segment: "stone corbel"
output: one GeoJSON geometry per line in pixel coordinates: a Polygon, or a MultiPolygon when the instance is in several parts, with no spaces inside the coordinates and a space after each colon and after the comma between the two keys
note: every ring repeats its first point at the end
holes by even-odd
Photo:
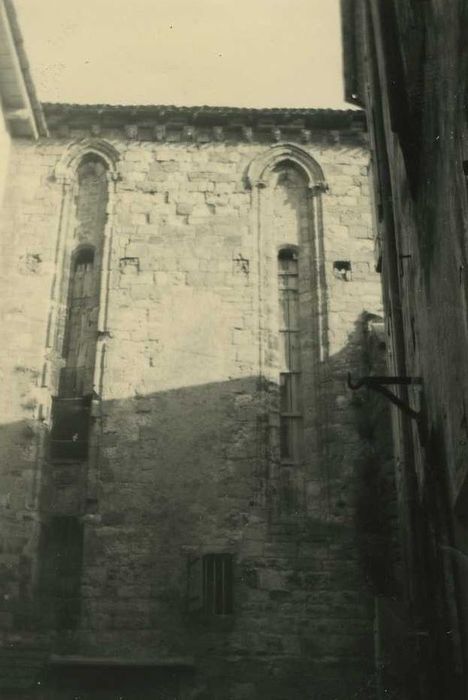
{"type": "Polygon", "coordinates": [[[165,125],[155,125],[153,131],[154,137],[156,141],[162,141],[165,139],[166,133],[166,129],[165,125]]]}
{"type": "Polygon", "coordinates": [[[252,127],[248,126],[243,126],[242,129],[242,134],[245,140],[249,142],[253,141],[253,131],[252,127]]]}
{"type": "Polygon", "coordinates": [[[138,138],[138,126],[135,124],[128,124],[124,126],[125,135],[128,138],[126,139],[135,140],[138,138]]]}
{"type": "Polygon", "coordinates": [[[189,141],[194,140],[195,136],[195,129],[192,125],[187,125],[183,127],[183,135],[184,139],[189,141]]]}
{"type": "Polygon", "coordinates": [[[282,133],[280,128],[276,127],[272,128],[272,137],[275,142],[280,142],[282,133]]]}
{"type": "Polygon", "coordinates": [[[224,136],[224,130],[222,126],[215,126],[214,128],[213,126],[213,131],[214,139],[217,141],[222,141],[224,136]]]}

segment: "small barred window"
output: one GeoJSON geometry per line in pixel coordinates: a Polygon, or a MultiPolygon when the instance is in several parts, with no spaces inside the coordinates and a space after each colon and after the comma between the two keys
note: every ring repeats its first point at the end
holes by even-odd
{"type": "Polygon", "coordinates": [[[188,569],[188,612],[202,612],[211,616],[221,616],[233,614],[233,558],[231,554],[222,553],[220,554],[208,554],[189,562],[188,569]]]}

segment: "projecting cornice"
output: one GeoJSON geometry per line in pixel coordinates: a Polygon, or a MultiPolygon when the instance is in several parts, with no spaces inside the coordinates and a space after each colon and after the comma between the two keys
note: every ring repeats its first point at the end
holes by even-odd
{"type": "Polygon", "coordinates": [[[194,142],[198,143],[230,140],[252,142],[279,143],[293,141],[308,144],[318,133],[334,142],[346,138],[359,141],[365,129],[365,120],[363,112],[356,110],[308,109],[261,109],[218,107],[185,107],[149,105],[81,105],[45,103],[43,107],[51,135],[60,138],[75,138],[100,137],[142,141],[194,142]]]}

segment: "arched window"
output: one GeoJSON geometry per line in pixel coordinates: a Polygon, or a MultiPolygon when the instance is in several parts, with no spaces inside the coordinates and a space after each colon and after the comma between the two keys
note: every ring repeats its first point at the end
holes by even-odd
{"type": "Polygon", "coordinates": [[[71,257],[62,353],[65,363],[60,375],[59,397],[75,397],[87,395],[92,392],[97,338],[103,241],[107,214],[108,188],[106,163],[96,154],[87,154],[82,159],[77,169],[77,183],[75,201],[75,213],[73,237],[74,248],[71,257]]]}
{"type": "Polygon", "coordinates": [[[95,267],[95,251],[93,246],[81,246],[72,256],[65,328],[62,354],[65,360],[66,364],[61,373],[59,392],[60,396],[78,396],[89,393],[89,389],[92,384],[92,375],[94,363],[97,318],[99,303],[99,275],[95,267]]]}
{"type": "Polygon", "coordinates": [[[108,200],[108,165],[98,154],[88,153],[80,159],[72,185],[73,203],[72,229],[66,247],[70,252],[64,256],[63,309],[63,333],[58,336],[62,364],[59,375],[58,394],[52,401],[51,457],[60,460],[64,459],[83,460],[87,458],[90,420],[91,397],[93,390],[97,348],[102,264],[108,200]]]}
{"type": "Polygon", "coordinates": [[[281,483],[280,510],[288,502],[292,509],[300,494],[303,472],[298,466],[304,466],[305,455],[316,452],[316,415],[320,399],[319,367],[327,352],[325,275],[323,247],[322,195],[327,189],[323,171],[317,161],[305,150],[295,144],[281,143],[264,150],[248,165],[246,180],[252,191],[252,206],[258,239],[259,313],[264,322],[259,335],[260,372],[268,381],[264,387],[279,387],[278,400],[272,403],[271,396],[265,396],[265,404],[268,408],[271,440],[269,453],[273,456],[268,473],[274,478],[278,477],[281,483]],[[282,468],[275,472],[275,464],[282,468]]]}
{"type": "MultiPolygon", "coordinates": [[[[90,500],[97,497],[93,487],[97,452],[90,448],[99,438],[98,419],[91,421],[93,395],[100,385],[99,373],[94,370],[102,366],[103,338],[106,321],[107,296],[113,217],[118,152],[105,141],[91,139],[72,144],[55,167],[55,182],[62,187],[62,199],[58,214],[56,257],[57,273],[52,286],[47,340],[48,356],[46,378],[51,392],[51,426],[47,459],[60,464],[72,463],[75,467],[68,471],[67,489],[55,478],[47,479],[47,497],[44,502],[41,530],[41,551],[38,579],[44,610],[51,615],[51,623],[68,634],[80,625],[80,592],[83,555],[83,499],[76,496],[85,492],[90,500]]],[[[63,473],[59,470],[51,469],[50,474],[63,473]]]]}
{"type": "Polygon", "coordinates": [[[296,464],[302,461],[303,445],[302,366],[310,364],[308,356],[303,358],[302,346],[308,328],[311,324],[310,303],[305,302],[310,284],[310,217],[309,198],[310,192],[304,172],[298,164],[287,159],[276,164],[272,172],[272,203],[271,234],[274,248],[277,252],[278,297],[279,309],[278,329],[279,339],[279,443],[280,459],[283,464],[296,464]]]}

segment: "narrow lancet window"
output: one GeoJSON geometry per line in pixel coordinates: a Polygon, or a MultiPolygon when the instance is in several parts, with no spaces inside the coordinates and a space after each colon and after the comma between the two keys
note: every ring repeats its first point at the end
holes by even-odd
{"type": "Polygon", "coordinates": [[[325,355],[327,340],[324,321],[326,314],[324,286],[323,227],[321,193],[326,190],[324,174],[320,166],[307,151],[292,144],[282,143],[267,149],[254,159],[248,169],[248,181],[252,189],[252,200],[258,213],[257,235],[262,247],[259,264],[260,282],[259,307],[265,321],[265,328],[260,334],[260,360],[274,392],[275,400],[269,407],[269,425],[273,428],[270,433],[269,452],[273,457],[274,465],[271,474],[279,474],[280,486],[277,493],[281,512],[291,512],[303,492],[306,459],[317,450],[316,429],[321,387],[318,374],[321,361],[325,355]],[[275,473],[278,462],[282,468],[275,473]]]}
{"type": "Polygon", "coordinates": [[[85,247],[78,251],[72,262],[69,297],[63,351],[63,355],[66,361],[66,366],[62,372],[60,390],[60,396],[82,396],[89,392],[92,386],[97,322],[98,305],[97,292],[98,282],[94,262],[95,255],[93,247],[85,247]]]}
{"type": "Polygon", "coordinates": [[[53,400],[52,415],[51,458],[82,460],[87,458],[88,446],[90,400],[93,390],[94,373],[97,347],[101,268],[105,226],[107,217],[108,189],[107,166],[103,160],[94,154],[89,154],[82,159],[77,171],[74,201],[74,226],[68,261],[67,291],[65,295],[64,330],[61,340],[63,364],[60,371],[58,394],[53,400]]]}
{"type": "Polygon", "coordinates": [[[293,247],[280,250],[278,257],[278,271],[280,316],[279,321],[280,349],[280,456],[282,461],[296,463],[301,459],[302,430],[301,364],[299,316],[299,280],[298,253],[293,247]]]}
{"type": "Polygon", "coordinates": [[[63,356],[65,363],[61,376],[59,395],[64,398],[68,398],[88,395],[92,392],[97,338],[103,239],[106,220],[108,194],[107,169],[103,161],[98,157],[91,154],[83,158],[77,172],[77,185],[74,234],[73,239],[74,249],[71,256],[66,319],[63,346],[63,356]]]}

